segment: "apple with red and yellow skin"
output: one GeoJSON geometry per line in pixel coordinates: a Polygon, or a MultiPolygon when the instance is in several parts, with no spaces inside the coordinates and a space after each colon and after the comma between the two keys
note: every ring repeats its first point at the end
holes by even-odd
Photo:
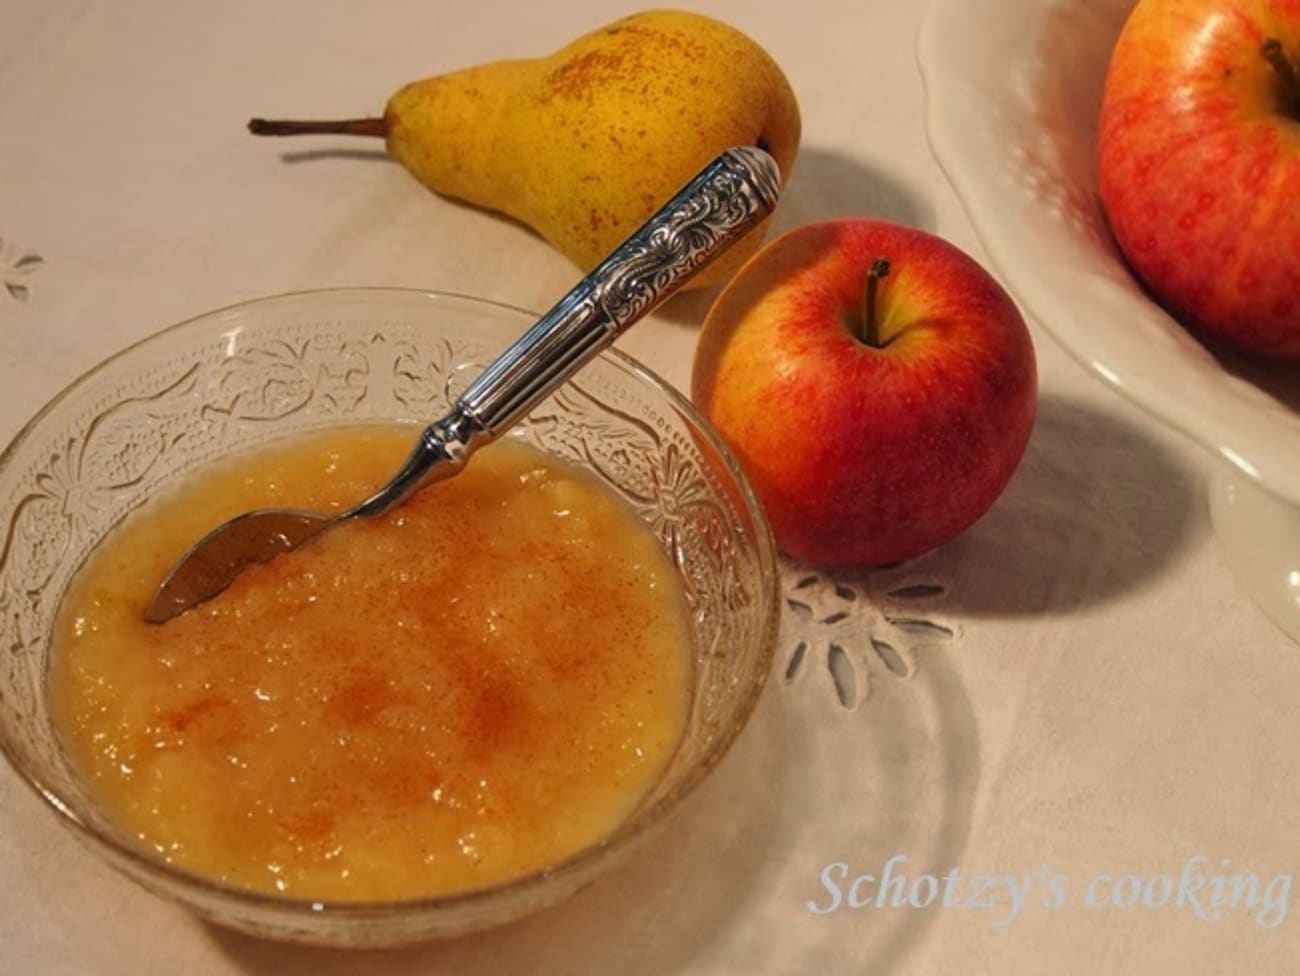
{"type": "Polygon", "coordinates": [[[1300,77],[1300,0],[1140,0],[1128,19],[1113,51],[1106,79],[1098,133],[1098,174],[1102,202],[1117,243],[1132,269],[1154,295],[1183,324],[1252,353],[1283,357],[1300,357],[1300,77]]]}
{"type": "Polygon", "coordinates": [[[977,262],[954,246],[926,232],[876,219],[849,219],[806,225],[777,238],[745,264],[716,300],[700,333],[693,366],[692,397],[736,454],[770,520],[778,547],[792,555],[822,566],[874,566],[906,560],[946,542],[974,523],[1000,495],[1024,453],[1036,413],[1036,362],[1028,329],[1010,297],[977,262]]]}

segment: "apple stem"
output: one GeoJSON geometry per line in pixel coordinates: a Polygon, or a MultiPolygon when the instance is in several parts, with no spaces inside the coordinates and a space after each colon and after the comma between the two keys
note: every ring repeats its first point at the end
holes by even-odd
{"type": "Polygon", "coordinates": [[[878,256],[873,260],[867,273],[863,301],[860,340],[875,348],[883,348],[880,340],[877,310],[877,295],[880,281],[890,273],[890,263],[886,258],[878,256]]]}
{"type": "Polygon", "coordinates": [[[1261,42],[1260,53],[1276,72],[1282,81],[1287,98],[1293,111],[1300,111],[1300,74],[1295,65],[1287,55],[1281,43],[1277,38],[1270,37],[1261,42]]]}
{"type": "Polygon", "coordinates": [[[385,138],[388,134],[387,120],[382,117],[326,121],[272,120],[253,118],[248,123],[248,130],[255,135],[274,136],[281,136],[307,134],[341,134],[385,138]]]}

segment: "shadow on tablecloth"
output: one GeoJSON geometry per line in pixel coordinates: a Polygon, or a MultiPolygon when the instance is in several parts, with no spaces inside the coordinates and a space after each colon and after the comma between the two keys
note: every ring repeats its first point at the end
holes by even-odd
{"type": "Polygon", "coordinates": [[[906,566],[916,572],[934,575],[946,583],[945,614],[1005,616],[1086,611],[1148,587],[1189,551],[1207,528],[1202,477],[1145,430],[1124,417],[1075,400],[1045,394],[1040,401],[1038,419],[1025,456],[1010,484],[993,508],[962,537],[906,566]]]}

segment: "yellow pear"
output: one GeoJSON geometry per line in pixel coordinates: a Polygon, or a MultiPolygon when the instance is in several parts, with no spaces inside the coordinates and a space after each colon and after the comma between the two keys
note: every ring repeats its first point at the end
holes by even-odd
{"type": "MultiPolygon", "coordinates": [[[[335,132],[384,137],[389,153],[430,189],[512,217],[528,225],[586,271],[595,265],[725,147],[755,144],[771,153],[787,180],[799,145],[800,117],[794,94],[781,69],[757,43],[731,26],[700,14],[658,9],[633,15],[583,36],[547,57],[494,62],[413,82],[392,95],[381,118],[328,122],[250,121],[252,132],[270,135],[335,132]]],[[[726,278],[760,246],[764,228],[760,226],[690,284],[695,288],[726,278]]]]}

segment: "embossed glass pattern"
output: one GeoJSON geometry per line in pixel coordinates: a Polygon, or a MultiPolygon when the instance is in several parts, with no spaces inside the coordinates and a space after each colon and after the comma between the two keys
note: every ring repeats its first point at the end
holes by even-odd
{"type": "Polygon", "coordinates": [[[123,352],[78,381],[36,416],[0,458],[0,505],[5,531],[0,567],[3,644],[0,661],[0,746],[16,770],[44,797],[81,839],[136,881],[218,923],[277,938],[345,945],[384,945],[466,932],[533,912],[572,893],[630,851],[720,760],[751,712],[770,669],[778,623],[777,569],[771,539],[757,503],[734,462],[687,402],[638,364],[617,352],[605,353],[531,413],[514,434],[596,472],[646,518],[681,573],[693,612],[694,692],[686,735],[663,778],[627,821],[601,844],[539,873],[502,885],[456,895],[397,903],[338,904],[288,900],[227,888],[162,863],[131,844],[101,815],[62,755],[44,698],[51,626],[62,592],[87,553],[125,514],[184,473],[238,449],[322,426],[390,420],[423,424],[442,414],[487,362],[532,322],[524,312],[464,297],[389,289],[350,289],[283,296],[221,310],[171,328],[123,352]]]}

